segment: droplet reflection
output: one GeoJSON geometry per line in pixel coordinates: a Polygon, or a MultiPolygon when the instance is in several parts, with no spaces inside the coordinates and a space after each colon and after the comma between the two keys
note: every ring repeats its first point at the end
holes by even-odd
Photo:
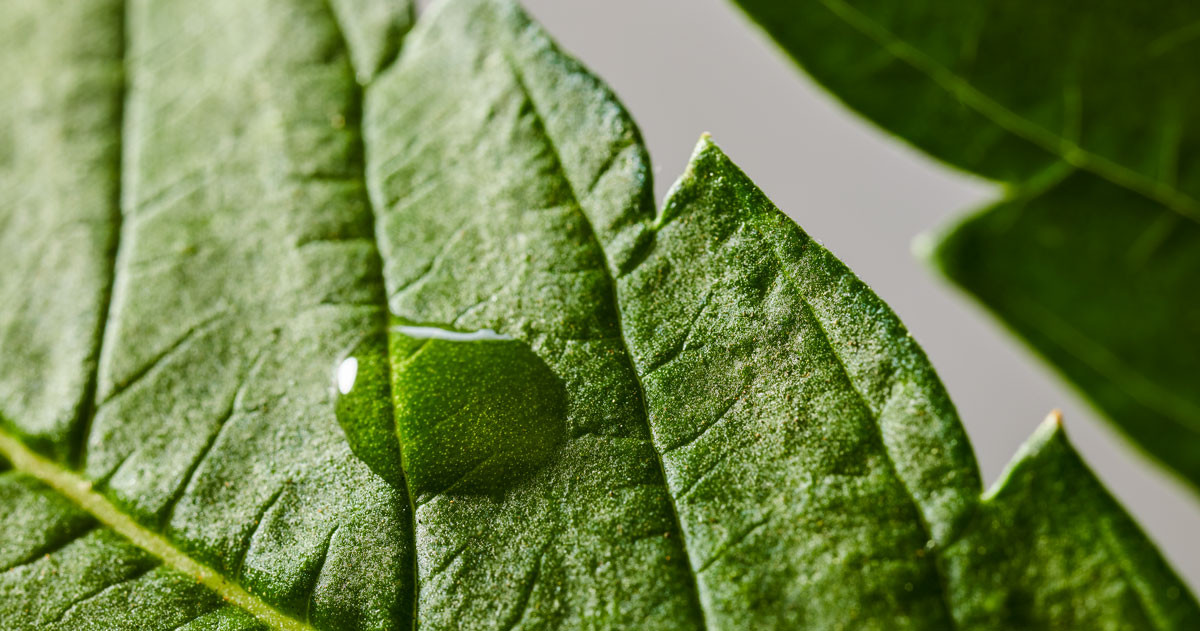
{"type": "Polygon", "coordinates": [[[357,357],[347,357],[339,366],[337,372],[337,378],[338,390],[340,394],[345,395],[349,394],[352,390],[357,377],[358,367],[358,361],[357,357]]]}

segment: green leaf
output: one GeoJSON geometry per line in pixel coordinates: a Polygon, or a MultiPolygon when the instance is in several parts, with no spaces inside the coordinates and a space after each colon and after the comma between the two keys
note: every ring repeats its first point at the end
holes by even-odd
{"type": "MultiPolygon", "coordinates": [[[[336,422],[331,377],[335,358],[381,328],[386,313],[362,171],[358,84],[337,23],[325,3],[219,1],[208,3],[92,0],[53,5],[30,1],[5,9],[5,101],[3,130],[13,139],[2,177],[4,324],[0,330],[7,361],[0,373],[4,426],[87,481],[108,500],[103,515],[130,517],[127,528],[96,514],[106,525],[133,539],[152,532],[169,541],[171,554],[189,559],[252,595],[267,620],[297,620],[296,628],[391,628],[412,611],[412,525],[407,496],[370,472],[351,452],[336,422]]],[[[1,628],[38,628],[12,616],[41,605],[16,597],[3,599],[1,628]]],[[[113,622],[112,628],[173,628],[165,615],[152,626],[113,622]]],[[[397,26],[408,22],[406,5],[389,3],[397,26]]],[[[381,20],[362,32],[388,31],[381,20]]],[[[119,621],[122,597],[110,614],[119,621]]]]}
{"type": "Polygon", "coordinates": [[[850,107],[888,131],[950,165],[1005,183],[1009,191],[1001,202],[968,217],[940,236],[930,253],[939,269],[985,304],[1064,375],[1126,435],[1193,485],[1200,486],[1200,389],[1195,378],[1195,349],[1200,348],[1200,307],[1192,281],[1200,270],[1200,128],[1194,124],[1200,89],[1193,70],[1200,40],[1200,9],[1189,3],[1104,3],[1083,9],[1063,3],[892,3],[875,0],[736,0],[804,69],[850,107]]]}
{"type": "Polygon", "coordinates": [[[1,399],[0,525],[0,628],[146,629],[648,628],[1193,628],[1200,620],[1200,606],[1069,447],[1056,421],[1044,426],[999,487],[984,497],[966,435],[927,360],[890,310],[834,257],[789,221],[706,137],[660,212],[654,209],[649,163],[636,129],[614,98],[508,0],[446,0],[424,15],[393,59],[391,52],[408,18],[403,6],[382,25],[358,2],[81,2],[13,9],[14,33],[77,27],[70,37],[0,39],[5,61],[37,72],[8,73],[1,129],[15,139],[0,184],[28,195],[3,197],[0,221],[30,230],[0,253],[4,283],[3,349],[23,361],[0,365],[4,392],[44,394],[1,399]],[[81,93],[50,90],[94,71],[107,79],[81,93]],[[70,257],[40,270],[47,249],[70,257]]]}
{"type": "Polygon", "coordinates": [[[236,585],[179,552],[170,542],[139,527],[130,517],[119,512],[84,480],[31,452],[8,436],[0,433],[0,450],[12,458],[18,470],[9,470],[9,462],[0,458],[0,567],[0,620],[6,629],[195,629],[250,630],[310,628],[282,615],[236,585]]]}

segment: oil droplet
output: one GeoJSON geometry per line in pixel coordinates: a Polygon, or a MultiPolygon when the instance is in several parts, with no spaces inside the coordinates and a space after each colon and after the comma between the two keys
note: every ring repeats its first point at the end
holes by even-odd
{"type": "Polygon", "coordinates": [[[565,436],[566,394],[561,380],[527,344],[487,329],[473,332],[451,331],[437,327],[400,325],[391,328],[392,386],[396,430],[401,445],[403,469],[414,497],[420,504],[438,494],[496,494],[536,471],[553,455],[565,436]]]}
{"type": "Polygon", "coordinates": [[[402,489],[404,483],[400,451],[396,436],[390,391],[387,335],[381,332],[363,341],[336,368],[334,378],[338,394],[335,411],[353,453],[376,473],[394,487],[402,489]]]}

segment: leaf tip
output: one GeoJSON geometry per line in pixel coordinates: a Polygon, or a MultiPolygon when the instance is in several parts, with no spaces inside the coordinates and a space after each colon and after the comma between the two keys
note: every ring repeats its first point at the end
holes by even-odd
{"type": "Polygon", "coordinates": [[[694,148],[691,158],[688,162],[692,163],[696,162],[698,158],[709,152],[714,152],[722,153],[719,148],[713,140],[711,134],[705,130],[701,135],[694,148]]]}
{"type": "Polygon", "coordinates": [[[1054,409],[1049,412],[1028,442],[1030,447],[1035,446],[1041,447],[1053,442],[1058,442],[1069,445],[1064,427],[1063,412],[1059,409],[1054,409]]]}
{"type": "Polygon", "coordinates": [[[1022,471],[1029,471],[1038,467],[1037,462],[1072,462],[1082,464],[1066,436],[1063,424],[1063,415],[1060,409],[1054,409],[1045,418],[1034,432],[1019,449],[995,483],[983,496],[984,501],[990,501],[1012,484],[1011,480],[1020,476],[1022,471]]]}

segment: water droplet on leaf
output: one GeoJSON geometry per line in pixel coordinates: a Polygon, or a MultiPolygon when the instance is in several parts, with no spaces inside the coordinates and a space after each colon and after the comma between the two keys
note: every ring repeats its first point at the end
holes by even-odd
{"type": "Polygon", "coordinates": [[[397,323],[389,332],[368,338],[337,366],[335,379],[338,395],[336,413],[354,453],[380,476],[398,488],[406,482],[419,504],[438,494],[495,494],[535,472],[553,455],[565,436],[566,395],[563,383],[526,343],[486,329],[468,332],[397,323]]]}
{"type": "Polygon", "coordinates": [[[462,494],[491,494],[500,491],[537,470],[550,458],[564,437],[566,398],[562,382],[526,343],[490,331],[460,332],[430,327],[395,326],[392,332],[393,386],[396,426],[402,447],[404,470],[414,496],[419,502],[439,493],[462,494]]]}

